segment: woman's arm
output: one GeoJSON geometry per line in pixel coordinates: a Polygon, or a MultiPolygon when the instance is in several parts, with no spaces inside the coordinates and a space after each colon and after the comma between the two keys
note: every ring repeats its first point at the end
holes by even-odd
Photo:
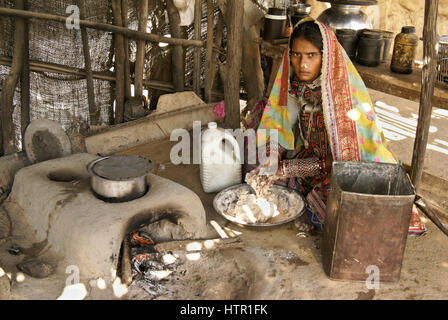
{"type": "Polygon", "coordinates": [[[323,159],[320,159],[316,157],[301,159],[282,160],[280,163],[278,174],[283,177],[296,177],[303,178],[308,177],[315,176],[319,174],[328,174],[331,170],[332,159],[331,155],[323,159]]]}

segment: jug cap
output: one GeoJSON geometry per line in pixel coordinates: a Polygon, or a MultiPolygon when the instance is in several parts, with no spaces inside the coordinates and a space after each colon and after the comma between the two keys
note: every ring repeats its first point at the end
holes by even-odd
{"type": "Polygon", "coordinates": [[[208,124],[208,128],[211,129],[216,129],[217,127],[217,123],[215,122],[209,122],[208,124]]]}
{"type": "Polygon", "coordinates": [[[404,26],[403,28],[402,26],[402,31],[400,32],[408,34],[413,33],[415,33],[415,27],[413,26],[404,26]]]}

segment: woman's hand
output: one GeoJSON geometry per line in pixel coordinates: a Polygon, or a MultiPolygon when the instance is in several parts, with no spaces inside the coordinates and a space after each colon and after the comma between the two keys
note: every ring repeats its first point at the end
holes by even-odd
{"type": "Polygon", "coordinates": [[[278,176],[281,172],[281,162],[279,162],[277,158],[273,158],[269,157],[264,164],[261,164],[258,168],[254,169],[257,170],[257,174],[264,175],[274,176],[278,176]]]}

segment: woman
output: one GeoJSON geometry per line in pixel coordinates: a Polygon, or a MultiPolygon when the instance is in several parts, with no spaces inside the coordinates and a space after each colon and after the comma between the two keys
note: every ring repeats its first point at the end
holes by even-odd
{"type": "MultiPolygon", "coordinates": [[[[377,125],[373,106],[367,90],[359,75],[331,29],[325,25],[307,17],[296,25],[290,37],[289,48],[285,53],[283,62],[278,71],[271,93],[265,106],[259,104],[253,113],[252,127],[257,127],[257,146],[266,148],[269,155],[275,154],[279,161],[276,174],[279,178],[275,183],[295,189],[304,195],[307,201],[307,214],[314,226],[321,230],[325,217],[325,208],[329,186],[329,176],[332,161],[370,161],[396,163],[396,158],[388,149],[385,138],[377,125]],[[279,143],[270,148],[269,137],[261,133],[277,131],[279,143]],[[261,119],[257,118],[257,112],[263,108],[261,119]]],[[[422,234],[425,228],[414,209],[410,230],[410,234],[422,234]]],[[[295,222],[300,230],[308,229],[304,220],[295,222]]]]}

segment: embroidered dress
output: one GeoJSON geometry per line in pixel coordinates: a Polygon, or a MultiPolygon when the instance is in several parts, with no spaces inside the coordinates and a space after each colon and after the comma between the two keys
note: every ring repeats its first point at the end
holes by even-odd
{"type": "MultiPolygon", "coordinates": [[[[278,132],[278,150],[281,161],[291,161],[313,157],[324,159],[327,154],[331,154],[333,161],[367,161],[397,163],[396,157],[388,148],[384,135],[377,125],[374,108],[366,87],[354,66],[329,27],[308,17],[300,22],[313,21],[317,24],[321,32],[323,44],[321,76],[311,85],[302,84],[298,82],[290,65],[288,50],[285,50],[283,61],[279,69],[267,102],[257,105],[251,125],[257,126],[257,146],[263,148],[268,148],[270,135],[264,136],[261,132],[278,132]],[[299,112],[298,125],[292,127],[288,107],[288,94],[296,95],[301,106],[300,100],[322,108],[312,113],[299,112]],[[264,105],[261,120],[255,119],[264,105]],[[304,136],[304,132],[310,135],[304,136]]],[[[329,182],[327,176],[319,175],[298,179],[294,177],[279,180],[277,183],[293,188],[305,195],[313,218],[320,225],[324,222],[329,182]]],[[[426,229],[420,219],[414,205],[409,234],[418,235],[424,233],[426,229]]],[[[250,170],[251,166],[245,167],[250,170]]]]}

